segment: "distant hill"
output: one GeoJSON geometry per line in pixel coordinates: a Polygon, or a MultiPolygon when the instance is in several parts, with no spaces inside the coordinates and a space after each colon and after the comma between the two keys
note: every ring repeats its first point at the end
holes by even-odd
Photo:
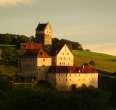
{"type": "Polygon", "coordinates": [[[112,73],[116,72],[116,56],[109,55],[100,53],[85,51],[73,50],[73,52],[75,56],[75,64],[78,66],[82,65],[84,63],[89,63],[90,61],[94,61],[95,63],[95,67],[100,70],[112,73]]]}

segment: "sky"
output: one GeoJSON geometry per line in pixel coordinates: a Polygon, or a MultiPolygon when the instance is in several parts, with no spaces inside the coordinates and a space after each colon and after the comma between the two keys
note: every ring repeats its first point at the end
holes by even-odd
{"type": "Polygon", "coordinates": [[[40,22],[42,23],[49,22],[52,26],[53,33],[53,37],[69,39],[70,40],[80,42],[83,46],[86,50],[86,48],[100,53],[105,53],[113,55],[116,55],[116,0],[0,0],[0,33],[6,33],[21,34],[29,36],[35,35],[35,27],[36,29],[38,23],[40,22]]]}

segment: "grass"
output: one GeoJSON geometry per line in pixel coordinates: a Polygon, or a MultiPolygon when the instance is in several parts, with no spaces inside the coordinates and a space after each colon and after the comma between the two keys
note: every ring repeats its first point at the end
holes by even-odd
{"type": "Polygon", "coordinates": [[[0,48],[7,47],[16,47],[16,45],[12,45],[4,44],[0,44],[0,48]]]}
{"type": "Polygon", "coordinates": [[[116,56],[109,55],[100,53],[92,52],[85,51],[73,50],[73,54],[75,55],[75,64],[78,66],[82,65],[82,64],[87,62],[88,64],[91,60],[95,61],[96,65],[95,66],[96,68],[101,70],[113,73],[116,72],[116,56]]]}
{"type": "Polygon", "coordinates": [[[0,74],[2,74],[10,76],[14,76],[16,73],[16,67],[9,65],[0,65],[0,74]]]}

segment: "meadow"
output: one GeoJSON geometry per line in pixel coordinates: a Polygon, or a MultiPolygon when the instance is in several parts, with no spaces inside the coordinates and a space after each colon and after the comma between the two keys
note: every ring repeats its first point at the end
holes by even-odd
{"type": "Polygon", "coordinates": [[[73,53],[75,57],[75,64],[78,66],[82,65],[84,63],[89,63],[90,61],[94,61],[95,63],[95,68],[101,70],[106,71],[112,73],[116,72],[116,56],[109,55],[101,53],[92,52],[86,51],[73,50],[73,53]]]}

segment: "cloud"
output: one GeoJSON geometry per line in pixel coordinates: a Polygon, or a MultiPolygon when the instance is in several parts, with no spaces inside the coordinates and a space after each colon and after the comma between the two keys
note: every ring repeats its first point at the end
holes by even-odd
{"type": "Polygon", "coordinates": [[[85,44],[84,47],[85,48],[89,49],[96,52],[110,54],[111,55],[115,55],[116,57],[116,43],[104,43],[102,44],[85,44]]]}
{"type": "Polygon", "coordinates": [[[0,6],[14,6],[18,4],[28,4],[32,3],[33,0],[0,0],[0,6]]]}

